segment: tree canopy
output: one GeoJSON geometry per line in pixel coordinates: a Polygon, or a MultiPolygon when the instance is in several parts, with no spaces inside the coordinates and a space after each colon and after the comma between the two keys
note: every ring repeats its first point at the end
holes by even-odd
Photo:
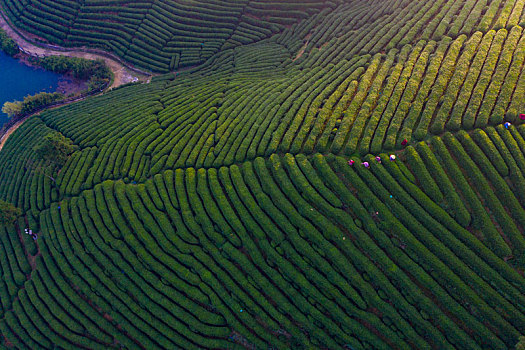
{"type": "Polygon", "coordinates": [[[37,145],[34,149],[35,153],[48,165],[58,168],[62,167],[66,162],[69,156],[76,150],[77,146],[73,144],[71,140],[67,138],[59,132],[54,131],[44,136],[42,142],[37,145]]]}
{"type": "Polygon", "coordinates": [[[62,74],[69,74],[77,79],[88,80],[88,91],[102,89],[110,83],[112,76],[112,72],[102,59],[90,60],[76,57],[60,56],[49,56],[45,57],[39,58],[35,62],[47,70],[62,74]]]}
{"type": "Polygon", "coordinates": [[[6,32],[0,29],[0,47],[7,55],[12,56],[13,56],[19,53],[19,48],[15,41],[10,38],[6,33],[6,32]]]}
{"type": "Polygon", "coordinates": [[[5,102],[1,110],[10,117],[14,117],[24,115],[28,115],[52,104],[63,99],[64,99],[64,95],[58,92],[50,93],[45,92],[41,92],[34,95],[29,95],[24,97],[23,101],[5,102]]]}
{"type": "Polygon", "coordinates": [[[515,349],[518,350],[525,350],[525,336],[520,336],[519,339],[518,343],[516,345],[515,349]]]}
{"type": "Polygon", "coordinates": [[[5,102],[2,108],[2,112],[6,114],[10,117],[16,116],[21,114],[22,110],[22,102],[18,101],[14,101],[16,102],[5,102]]]}
{"type": "Polygon", "coordinates": [[[11,203],[0,200],[0,224],[5,225],[12,225],[19,215],[21,215],[21,209],[16,207],[12,204],[11,203]]]}

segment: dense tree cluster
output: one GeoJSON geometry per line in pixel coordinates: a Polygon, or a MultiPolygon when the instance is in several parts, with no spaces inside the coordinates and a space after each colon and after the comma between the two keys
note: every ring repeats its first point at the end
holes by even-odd
{"type": "Polygon", "coordinates": [[[46,56],[34,60],[38,65],[47,70],[62,74],[67,74],[77,79],[88,81],[88,91],[97,90],[97,91],[102,89],[108,85],[112,78],[112,72],[102,59],[90,60],[76,57],[60,56],[46,56]]]}
{"type": "Polygon", "coordinates": [[[14,56],[19,53],[19,48],[17,44],[14,40],[10,38],[4,30],[0,29],[0,49],[10,56],[14,56]]]}
{"type": "Polygon", "coordinates": [[[34,112],[42,109],[54,103],[63,99],[64,95],[58,92],[52,93],[43,92],[33,95],[29,95],[24,97],[23,101],[5,102],[1,110],[10,117],[16,117],[28,115],[34,112]]]}
{"type": "Polygon", "coordinates": [[[34,151],[38,157],[39,157],[45,162],[57,168],[61,168],[66,162],[69,157],[77,148],[77,146],[73,144],[71,140],[67,138],[59,132],[51,132],[42,138],[42,142],[35,146],[34,151]]]}
{"type": "Polygon", "coordinates": [[[11,226],[21,214],[22,213],[21,209],[16,207],[12,204],[2,200],[0,200],[0,225],[9,226],[11,226]]]}

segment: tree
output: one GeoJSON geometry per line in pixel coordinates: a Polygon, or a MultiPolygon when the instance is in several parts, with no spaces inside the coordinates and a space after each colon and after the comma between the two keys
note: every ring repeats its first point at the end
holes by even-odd
{"type": "Polygon", "coordinates": [[[48,178],[55,183],[56,183],[56,179],[54,177],[54,168],[43,162],[36,162],[32,159],[28,159],[26,162],[25,167],[27,169],[43,175],[48,178]]]}
{"type": "Polygon", "coordinates": [[[43,141],[34,148],[35,153],[43,160],[46,166],[50,166],[55,169],[61,168],[66,162],[69,157],[77,148],[72,141],[57,131],[49,133],[43,137],[43,141]]]}
{"type": "Polygon", "coordinates": [[[519,340],[515,347],[515,350],[525,350],[525,336],[521,336],[520,335],[519,340]]]}
{"type": "Polygon", "coordinates": [[[44,136],[38,145],[34,147],[34,151],[40,159],[40,161],[36,161],[32,159],[28,159],[25,166],[29,170],[37,172],[45,176],[50,179],[55,183],[56,181],[54,177],[55,172],[61,168],[66,162],[69,157],[77,148],[72,141],[57,131],[53,131],[44,136]]]}
{"type": "Polygon", "coordinates": [[[9,37],[5,31],[1,29],[0,30],[0,47],[6,54],[10,56],[14,56],[19,53],[19,48],[15,41],[9,37]]]}
{"type": "Polygon", "coordinates": [[[64,95],[58,92],[50,93],[45,92],[41,92],[34,95],[29,95],[24,97],[23,101],[21,103],[21,114],[27,115],[43,108],[47,107],[52,104],[56,102],[64,99],[64,95]]]}
{"type": "Polygon", "coordinates": [[[21,209],[16,207],[12,204],[11,203],[0,200],[0,224],[9,226],[13,224],[17,218],[17,217],[21,215],[21,209]]]}
{"type": "Polygon", "coordinates": [[[5,102],[1,110],[10,117],[30,114],[38,110],[40,110],[64,99],[64,95],[58,92],[50,93],[45,92],[41,92],[34,95],[29,95],[24,97],[23,101],[5,102]]]}
{"type": "Polygon", "coordinates": [[[5,102],[2,108],[2,112],[8,115],[8,117],[11,117],[20,115],[22,111],[22,102],[18,101],[14,101],[16,102],[5,102]]]}

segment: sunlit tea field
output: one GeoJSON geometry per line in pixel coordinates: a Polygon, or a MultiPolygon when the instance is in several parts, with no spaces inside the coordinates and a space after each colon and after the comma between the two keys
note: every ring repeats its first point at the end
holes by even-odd
{"type": "Polygon", "coordinates": [[[99,48],[155,75],[149,84],[134,84],[29,118],[7,141],[0,153],[0,198],[23,210],[15,225],[0,227],[0,329],[4,347],[36,349],[514,349],[525,327],[525,0],[183,0],[0,0],[0,8],[15,26],[54,46],[99,48]],[[50,131],[58,131],[78,147],[63,166],[50,176],[35,170],[35,148],[50,131]],[[37,233],[35,240],[24,229],[37,233]]]}

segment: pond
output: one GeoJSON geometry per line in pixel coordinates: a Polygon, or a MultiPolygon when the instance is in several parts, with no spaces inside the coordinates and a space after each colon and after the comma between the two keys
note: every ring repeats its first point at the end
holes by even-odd
{"type": "MultiPolygon", "coordinates": [[[[0,50],[0,109],[6,101],[22,100],[25,96],[44,91],[49,92],[53,92],[57,90],[60,81],[65,78],[61,75],[29,66],[18,60],[8,56],[0,50]]],[[[0,127],[8,120],[7,115],[0,111],[0,127]]]]}

